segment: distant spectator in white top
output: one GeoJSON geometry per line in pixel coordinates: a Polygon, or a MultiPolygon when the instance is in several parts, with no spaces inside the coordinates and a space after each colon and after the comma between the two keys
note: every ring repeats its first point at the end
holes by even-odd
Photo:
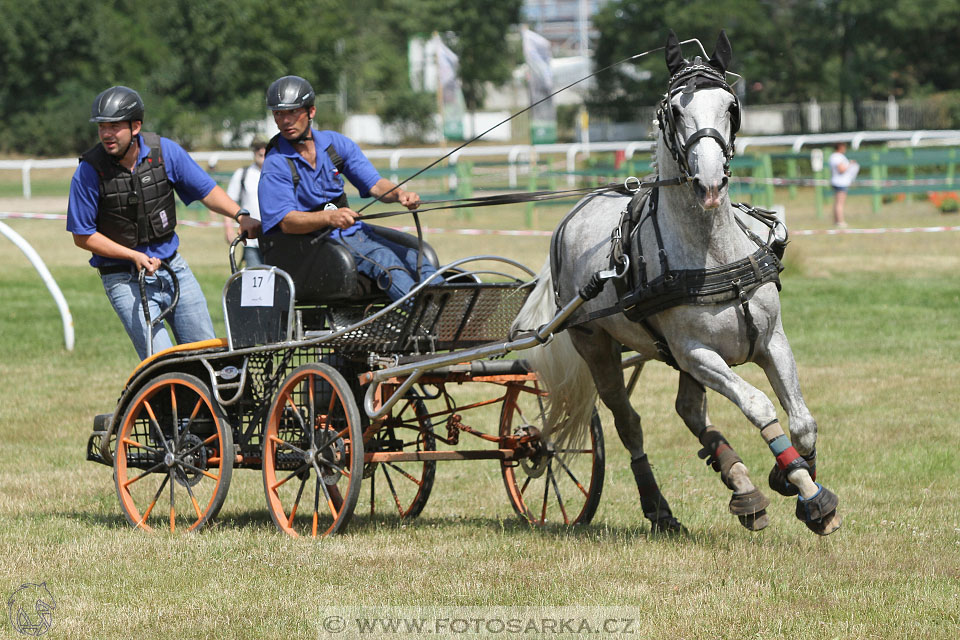
{"type": "Polygon", "coordinates": [[[859,170],[859,164],[848,159],[845,154],[848,146],[843,142],[838,142],[829,158],[829,165],[831,172],[831,185],[834,191],[834,221],[836,226],[844,229],[847,225],[844,216],[844,207],[848,189],[856,178],[859,170]]]}
{"type": "MultiPolygon", "coordinates": [[[[258,195],[258,187],[267,144],[265,140],[256,137],[251,146],[254,153],[254,163],[236,170],[232,176],[226,192],[242,207],[249,211],[253,219],[260,220],[260,211],[258,195]]],[[[247,239],[243,254],[243,261],[247,267],[258,266],[263,264],[258,241],[254,239],[247,239]]],[[[237,225],[225,217],[224,222],[224,229],[227,242],[232,242],[237,234],[237,225]]]]}

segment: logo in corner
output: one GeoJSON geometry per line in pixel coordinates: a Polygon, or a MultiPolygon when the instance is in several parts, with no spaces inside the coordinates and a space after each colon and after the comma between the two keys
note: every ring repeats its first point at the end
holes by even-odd
{"type": "Polygon", "coordinates": [[[7,602],[9,618],[13,627],[18,633],[28,636],[40,636],[49,631],[52,624],[52,612],[56,607],[56,601],[48,589],[45,582],[39,584],[27,583],[22,584],[10,597],[7,602]]]}

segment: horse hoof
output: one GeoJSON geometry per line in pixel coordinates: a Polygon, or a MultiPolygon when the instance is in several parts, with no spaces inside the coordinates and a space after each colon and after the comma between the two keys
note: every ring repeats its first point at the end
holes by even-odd
{"type": "Polygon", "coordinates": [[[797,503],[796,512],[797,518],[804,522],[806,526],[819,535],[825,536],[839,529],[842,523],[842,519],[836,512],[840,500],[834,493],[818,484],[818,492],[808,500],[799,495],[797,503]]]}
{"type": "Polygon", "coordinates": [[[806,526],[812,531],[818,535],[823,536],[829,535],[839,529],[842,524],[842,518],[835,510],[824,517],[824,518],[818,521],[805,522],[806,526]]]}
{"type": "Polygon", "coordinates": [[[765,528],[769,525],[769,518],[765,510],[760,510],[762,511],[747,515],[739,515],[738,517],[741,524],[747,529],[751,531],[759,531],[765,528]]]}
{"type": "Polygon", "coordinates": [[[651,533],[658,535],[685,535],[689,533],[685,526],[680,523],[676,518],[671,516],[667,517],[662,517],[651,521],[651,533]]]}
{"type": "Polygon", "coordinates": [[[764,511],[769,504],[769,499],[758,489],[754,488],[753,490],[743,493],[734,493],[731,498],[729,505],[729,509],[732,514],[739,516],[750,516],[764,511]]]}
{"type": "Polygon", "coordinates": [[[789,497],[796,496],[799,492],[797,488],[787,480],[786,475],[775,463],[768,476],[768,482],[771,489],[776,492],[784,496],[789,497]]]}

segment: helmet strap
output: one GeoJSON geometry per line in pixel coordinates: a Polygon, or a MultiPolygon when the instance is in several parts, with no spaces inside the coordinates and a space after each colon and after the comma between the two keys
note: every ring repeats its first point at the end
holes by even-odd
{"type": "Polygon", "coordinates": [[[296,144],[304,144],[308,140],[312,140],[312,119],[308,119],[308,125],[304,132],[295,140],[293,142],[296,144]]]}

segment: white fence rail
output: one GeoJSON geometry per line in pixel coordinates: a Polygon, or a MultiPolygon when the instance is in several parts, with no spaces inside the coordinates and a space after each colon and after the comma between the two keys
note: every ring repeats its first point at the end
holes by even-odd
{"type": "MultiPolygon", "coordinates": [[[[653,141],[619,141],[607,142],[531,145],[468,146],[451,155],[448,162],[455,165],[460,158],[477,157],[505,157],[508,164],[509,183],[512,188],[517,186],[518,167],[544,155],[564,155],[567,172],[574,172],[579,156],[589,157],[590,152],[624,151],[625,159],[630,159],[636,152],[649,152],[653,146],[653,141]]],[[[914,131],[868,131],[798,135],[748,136],[738,137],[736,142],[738,153],[752,147],[789,146],[795,152],[800,152],[804,146],[816,146],[829,145],[841,141],[849,143],[853,150],[864,143],[893,142],[915,146],[923,142],[935,144],[960,144],[960,130],[918,130],[914,131]]],[[[31,176],[34,170],[74,168],[78,162],[76,158],[50,159],[0,160],[0,170],[21,171],[23,196],[28,199],[32,197],[31,176]]],[[[390,169],[398,169],[403,159],[421,159],[425,163],[440,158],[450,150],[440,147],[423,148],[371,149],[364,151],[373,160],[387,160],[390,169]]],[[[250,151],[210,151],[190,153],[194,159],[212,168],[222,160],[249,160],[250,151]]]]}

